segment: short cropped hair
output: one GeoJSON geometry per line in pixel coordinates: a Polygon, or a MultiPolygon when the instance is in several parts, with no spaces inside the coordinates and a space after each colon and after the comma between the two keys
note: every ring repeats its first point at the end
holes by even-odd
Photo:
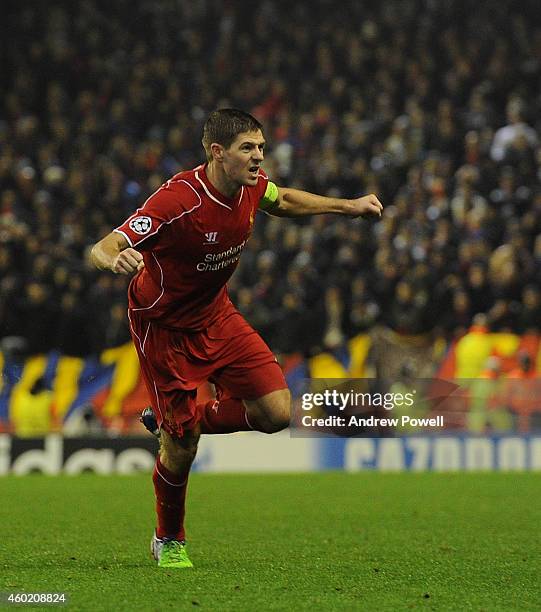
{"type": "Polygon", "coordinates": [[[258,120],[248,113],[241,110],[230,108],[215,110],[210,114],[204,126],[202,142],[206,152],[209,161],[213,158],[210,149],[211,144],[215,142],[221,144],[226,149],[230,147],[239,134],[246,132],[254,132],[259,130],[263,131],[263,126],[258,120]]]}

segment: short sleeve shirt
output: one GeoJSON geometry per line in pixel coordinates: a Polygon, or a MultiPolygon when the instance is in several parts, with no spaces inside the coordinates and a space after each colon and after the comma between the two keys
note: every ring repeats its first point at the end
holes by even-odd
{"type": "Polygon", "coordinates": [[[268,178],[261,169],[256,186],[242,186],[235,198],[228,198],[216,190],[207,178],[205,164],[192,170],[179,173],[165,183],[115,231],[123,235],[131,246],[143,254],[145,266],[131,281],[129,289],[129,308],[165,327],[184,329],[203,329],[219,317],[230,304],[225,285],[236,268],[242,251],[250,235],[259,203],[267,188],[268,178]]]}

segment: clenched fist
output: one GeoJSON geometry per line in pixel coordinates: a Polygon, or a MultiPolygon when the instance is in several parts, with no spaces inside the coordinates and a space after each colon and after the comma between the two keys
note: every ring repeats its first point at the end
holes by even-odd
{"type": "Polygon", "coordinates": [[[347,214],[353,217],[363,216],[364,217],[381,217],[383,209],[383,206],[379,200],[373,193],[353,200],[349,200],[349,204],[347,214]]]}
{"type": "Polygon", "coordinates": [[[125,274],[131,274],[143,268],[144,267],[144,263],[142,254],[133,248],[126,248],[117,255],[113,261],[111,269],[114,273],[125,274]]]}

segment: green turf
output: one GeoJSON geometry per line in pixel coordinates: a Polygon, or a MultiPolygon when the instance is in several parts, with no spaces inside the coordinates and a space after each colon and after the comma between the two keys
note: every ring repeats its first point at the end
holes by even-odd
{"type": "Polygon", "coordinates": [[[68,610],[209,610],[226,611],[307,610],[541,610],[540,572],[541,476],[534,474],[426,474],[329,473],[308,475],[193,475],[188,508],[189,549],[195,570],[165,570],[156,568],[147,551],[153,524],[153,497],[149,476],[11,477],[0,479],[0,591],[18,592],[65,591],[70,596],[68,610]]]}

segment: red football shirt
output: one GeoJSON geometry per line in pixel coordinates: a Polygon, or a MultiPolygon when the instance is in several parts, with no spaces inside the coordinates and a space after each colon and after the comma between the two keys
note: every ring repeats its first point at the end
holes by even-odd
{"type": "Polygon", "coordinates": [[[179,173],[162,185],[139,209],[114,231],[123,235],[131,246],[142,252],[145,266],[131,281],[128,292],[130,310],[135,311],[165,327],[196,330],[208,327],[231,303],[225,285],[237,267],[241,252],[251,233],[255,215],[268,183],[268,178],[260,169],[260,175],[256,186],[243,186],[235,198],[228,198],[216,190],[206,177],[206,164],[189,171],[179,173]]]}

